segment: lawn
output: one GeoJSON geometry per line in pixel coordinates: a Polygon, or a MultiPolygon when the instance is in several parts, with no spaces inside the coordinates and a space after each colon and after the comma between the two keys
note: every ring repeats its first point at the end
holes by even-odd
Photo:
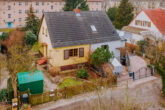
{"type": "Polygon", "coordinates": [[[15,28],[2,28],[4,29],[0,29],[0,32],[6,32],[7,33],[11,31],[15,30],[15,28]]]}
{"type": "Polygon", "coordinates": [[[80,85],[84,82],[83,81],[74,79],[72,78],[66,78],[66,80],[65,78],[61,84],[60,83],[58,87],[61,89],[61,88],[73,86],[80,85]]]}

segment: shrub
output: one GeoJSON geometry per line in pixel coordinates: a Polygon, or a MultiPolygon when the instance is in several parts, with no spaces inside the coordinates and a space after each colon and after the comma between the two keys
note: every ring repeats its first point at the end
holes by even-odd
{"type": "Polygon", "coordinates": [[[84,69],[82,69],[78,71],[76,75],[77,78],[81,78],[86,79],[89,77],[88,72],[84,69]]]}
{"type": "Polygon", "coordinates": [[[31,45],[33,45],[37,40],[37,36],[30,31],[27,31],[26,34],[26,44],[31,45]]]}
{"type": "Polygon", "coordinates": [[[4,41],[7,37],[8,39],[9,34],[4,32],[3,33],[0,37],[0,40],[4,41]]]}
{"type": "Polygon", "coordinates": [[[126,47],[128,50],[128,51],[132,53],[136,50],[137,46],[133,44],[127,43],[126,42],[126,47]]]}
{"type": "Polygon", "coordinates": [[[107,46],[106,50],[104,47],[100,47],[95,50],[92,54],[90,60],[91,58],[91,62],[94,66],[98,67],[105,63],[105,62],[109,62],[110,58],[113,58],[114,55],[112,54],[114,53],[109,51],[109,47],[107,46]]]}
{"type": "Polygon", "coordinates": [[[7,99],[8,101],[12,101],[13,97],[14,99],[14,94],[12,84],[12,79],[10,77],[7,82],[7,99]]]}
{"type": "Polygon", "coordinates": [[[54,77],[54,76],[59,75],[59,74],[61,71],[60,67],[54,66],[56,67],[50,67],[49,71],[50,75],[54,77]]]}
{"type": "Polygon", "coordinates": [[[2,89],[1,91],[0,89],[0,102],[4,101],[6,98],[7,94],[7,90],[6,89],[2,89]]]}

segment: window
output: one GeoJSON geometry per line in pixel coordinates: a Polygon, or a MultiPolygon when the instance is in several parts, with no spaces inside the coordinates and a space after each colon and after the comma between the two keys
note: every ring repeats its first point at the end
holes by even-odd
{"type": "Polygon", "coordinates": [[[84,48],[79,48],[79,57],[84,57],[84,48]]]}
{"type": "Polygon", "coordinates": [[[42,5],[44,5],[44,2],[42,2],[42,5]]]}
{"type": "Polygon", "coordinates": [[[138,25],[138,21],[136,19],[135,21],[135,25],[138,25]]]}
{"type": "Polygon", "coordinates": [[[11,14],[8,14],[8,18],[11,18],[11,14]]]}
{"type": "Polygon", "coordinates": [[[36,10],[36,13],[39,13],[39,10],[36,10]]]}
{"type": "MultiPolygon", "coordinates": [[[[64,51],[64,59],[69,59],[69,57],[73,57],[78,56],[78,48],[73,49],[65,50],[64,51]]],[[[79,51],[81,51],[81,56],[79,57],[83,57],[84,55],[84,49],[82,48],[81,47],[79,51]]]]}
{"type": "Polygon", "coordinates": [[[51,9],[53,9],[53,5],[51,5],[51,9]]]}
{"type": "Polygon", "coordinates": [[[39,2],[36,2],[36,6],[40,5],[39,4],[39,2]]]}
{"type": "Polygon", "coordinates": [[[22,4],[22,2],[19,2],[19,6],[23,5],[22,4]]]}
{"type": "Polygon", "coordinates": [[[105,49],[109,48],[108,47],[108,45],[102,45],[101,47],[105,49]]]}
{"type": "Polygon", "coordinates": [[[23,21],[22,20],[22,18],[19,18],[19,22],[23,21]]]}
{"type": "Polygon", "coordinates": [[[144,26],[147,27],[148,27],[148,22],[146,21],[144,21],[144,26]]]}
{"type": "Polygon", "coordinates": [[[25,6],[28,6],[28,2],[25,2],[25,6]]]}
{"type": "Polygon", "coordinates": [[[69,52],[69,57],[73,57],[78,55],[78,49],[70,49],[69,52]]]}
{"type": "Polygon", "coordinates": [[[141,21],[139,20],[135,20],[135,25],[139,25],[140,26],[141,25],[141,21]]]}
{"type": "Polygon", "coordinates": [[[23,13],[22,12],[22,10],[19,10],[19,14],[23,13]]]}
{"type": "Polygon", "coordinates": [[[8,6],[8,10],[11,10],[11,6],[8,6]]]}
{"type": "Polygon", "coordinates": [[[98,2],[96,2],[96,5],[98,5],[98,2]]]}
{"type": "Polygon", "coordinates": [[[59,5],[62,5],[62,2],[60,2],[59,5]]]}
{"type": "Polygon", "coordinates": [[[28,10],[25,10],[25,13],[28,13],[28,10]]]}
{"type": "Polygon", "coordinates": [[[96,32],[97,30],[95,26],[94,25],[90,25],[91,28],[93,32],[96,32]]]}

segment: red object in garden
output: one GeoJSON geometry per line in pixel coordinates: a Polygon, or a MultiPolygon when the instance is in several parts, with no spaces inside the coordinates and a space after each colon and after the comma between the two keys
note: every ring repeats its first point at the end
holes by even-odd
{"type": "Polygon", "coordinates": [[[42,58],[39,60],[38,59],[38,64],[41,65],[46,63],[47,61],[48,60],[44,57],[42,58]]]}

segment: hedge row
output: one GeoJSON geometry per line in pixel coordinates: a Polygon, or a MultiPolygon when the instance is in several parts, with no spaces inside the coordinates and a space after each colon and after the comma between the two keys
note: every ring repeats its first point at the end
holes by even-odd
{"type": "Polygon", "coordinates": [[[112,85],[116,84],[116,78],[109,78],[107,79],[100,79],[95,83],[91,82],[87,82],[87,81],[80,85],[75,86],[71,87],[66,87],[61,89],[57,89],[52,92],[48,92],[41,94],[34,95],[30,95],[30,101],[31,105],[36,105],[52,101],[55,101],[60,99],[64,99],[71,98],[72,96],[88,92],[100,89],[102,87],[112,87],[112,85]]]}

